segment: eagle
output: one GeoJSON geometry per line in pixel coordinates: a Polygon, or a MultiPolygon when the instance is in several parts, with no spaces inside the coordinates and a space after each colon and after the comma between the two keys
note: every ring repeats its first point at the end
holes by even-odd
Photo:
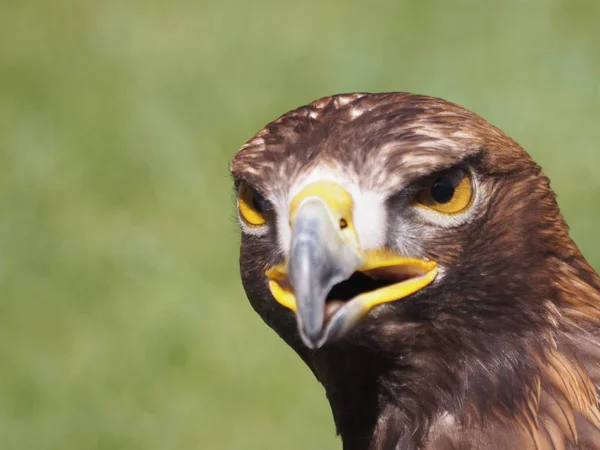
{"type": "Polygon", "coordinates": [[[324,387],[344,450],[551,450],[600,449],[600,279],[571,238],[547,178],[536,163],[514,140],[473,112],[443,99],[407,93],[351,93],[322,98],[288,113],[267,125],[237,151],[231,162],[241,234],[240,269],[243,287],[254,310],[303,360],[324,387]]]}

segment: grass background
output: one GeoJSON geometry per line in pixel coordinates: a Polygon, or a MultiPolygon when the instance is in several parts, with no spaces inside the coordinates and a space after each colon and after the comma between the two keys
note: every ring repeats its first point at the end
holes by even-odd
{"type": "Polygon", "coordinates": [[[0,450],[69,449],[109,450],[274,449],[340,448],[323,392],[300,361],[254,314],[244,297],[237,272],[238,237],[227,165],[237,148],[262,126],[288,110],[330,93],[356,91],[410,91],[444,97],[483,115],[521,143],[548,172],[574,237],[591,263],[600,269],[600,146],[600,3],[596,1],[506,1],[502,2],[396,1],[237,1],[75,0],[35,1],[0,0],[0,450]]]}

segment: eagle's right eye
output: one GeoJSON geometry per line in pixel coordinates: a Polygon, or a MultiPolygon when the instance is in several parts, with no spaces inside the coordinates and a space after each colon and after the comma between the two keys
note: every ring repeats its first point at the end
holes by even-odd
{"type": "Polygon", "coordinates": [[[266,219],[265,214],[268,208],[268,202],[257,190],[244,183],[240,187],[238,197],[238,206],[241,218],[250,226],[260,226],[266,224],[266,219]]]}

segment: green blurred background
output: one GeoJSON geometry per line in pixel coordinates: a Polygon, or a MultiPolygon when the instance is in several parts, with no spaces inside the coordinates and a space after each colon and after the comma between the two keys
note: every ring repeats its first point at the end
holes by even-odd
{"type": "Polygon", "coordinates": [[[550,176],[576,241],[592,264],[600,269],[600,148],[600,3],[596,1],[504,1],[500,2],[400,1],[230,1],[78,0],[32,1],[0,0],[0,450],[65,449],[340,449],[324,394],[300,360],[254,315],[240,287],[237,264],[239,238],[227,165],[234,152],[262,126],[288,110],[328,94],[353,91],[410,91],[444,97],[470,108],[506,131],[529,151],[550,176]]]}

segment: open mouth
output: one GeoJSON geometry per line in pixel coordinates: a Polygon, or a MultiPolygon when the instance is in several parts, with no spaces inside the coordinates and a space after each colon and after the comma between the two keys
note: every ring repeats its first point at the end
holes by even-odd
{"type": "Polygon", "coordinates": [[[416,267],[404,266],[390,266],[372,269],[363,272],[357,271],[351,277],[333,286],[326,298],[324,323],[325,327],[336,312],[351,300],[367,293],[382,293],[385,289],[404,282],[411,279],[415,279],[424,276],[427,272],[416,267]]]}
{"type": "MultiPolygon", "coordinates": [[[[342,315],[346,309],[359,316],[365,315],[376,305],[402,299],[430,284],[437,275],[437,266],[435,262],[402,257],[397,255],[379,251],[366,255],[363,265],[348,278],[334,285],[329,291],[325,299],[323,322],[322,327],[327,328],[335,318],[342,315]]],[[[267,271],[270,289],[276,300],[280,303],[293,311],[297,311],[296,299],[293,288],[288,280],[286,266],[282,264],[267,271]]]]}

